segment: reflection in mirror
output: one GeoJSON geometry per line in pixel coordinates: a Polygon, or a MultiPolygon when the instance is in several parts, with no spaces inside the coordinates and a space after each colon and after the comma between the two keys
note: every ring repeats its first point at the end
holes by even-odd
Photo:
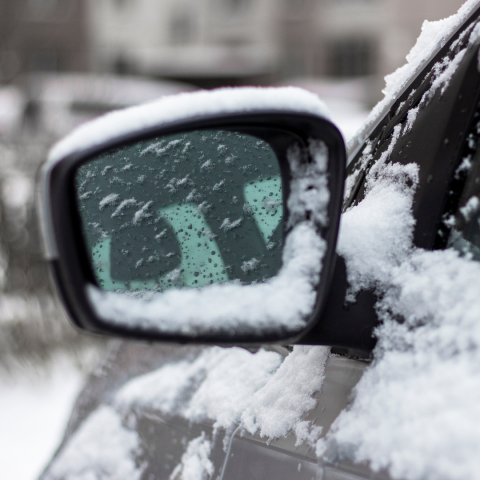
{"type": "Polygon", "coordinates": [[[165,291],[170,288],[200,287],[211,284],[235,281],[247,284],[262,282],[276,274],[281,266],[283,234],[283,198],[280,168],[275,154],[269,144],[259,138],[241,133],[217,130],[201,130],[155,138],[109,151],[91,160],[78,169],[75,180],[78,204],[87,248],[98,285],[104,290],[139,292],[135,295],[165,291]]]}

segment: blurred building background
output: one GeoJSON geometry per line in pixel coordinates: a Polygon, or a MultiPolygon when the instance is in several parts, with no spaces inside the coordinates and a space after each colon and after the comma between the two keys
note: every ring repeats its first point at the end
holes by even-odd
{"type": "MultiPolygon", "coordinates": [[[[455,12],[463,2],[459,0],[0,0],[0,78],[3,83],[14,81],[22,74],[40,71],[59,72],[88,72],[139,75],[154,78],[181,80],[202,87],[245,84],[271,84],[291,78],[304,77],[339,79],[371,77],[377,89],[381,86],[383,76],[404,63],[405,56],[417,38],[423,21],[441,19],[455,12]]],[[[380,95],[372,92],[372,102],[380,95]]]]}
{"type": "Polygon", "coordinates": [[[42,389],[23,386],[8,390],[2,376],[6,371],[16,375],[19,369],[65,362],[65,355],[87,371],[105,347],[105,341],[78,333],[68,322],[57,300],[42,256],[34,205],[34,181],[37,170],[52,144],[81,122],[108,111],[191,89],[233,85],[268,85],[295,84],[318,93],[332,110],[332,116],[348,139],[359,126],[367,112],[382,97],[383,77],[403,64],[407,53],[414,44],[424,20],[438,20],[456,12],[464,0],[0,0],[0,449],[4,454],[0,467],[0,478],[31,479],[47,460],[59,439],[69,408],[83,377],[69,368],[56,370],[55,380],[42,389]]]}

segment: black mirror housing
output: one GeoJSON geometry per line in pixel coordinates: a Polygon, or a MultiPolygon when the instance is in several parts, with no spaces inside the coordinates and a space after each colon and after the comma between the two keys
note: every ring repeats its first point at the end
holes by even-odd
{"type": "MultiPolygon", "coordinates": [[[[153,105],[125,110],[95,121],[55,149],[43,167],[39,184],[40,212],[47,255],[60,296],[75,325],[90,332],[151,340],[229,345],[237,344],[298,343],[319,322],[329,288],[335,261],[335,249],[343,195],[345,146],[339,130],[323,115],[314,95],[290,89],[235,89],[182,95],[168,99],[165,107],[193,105],[189,112],[163,119],[155,117],[153,105]],[[254,101],[225,106],[225,100],[247,90],[253,93],[254,101]],[[272,176],[265,169],[275,157],[278,163],[278,191],[272,191],[272,176]],[[204,246],[223,261],[216,271],[210,258],[199,252],[204,246]],[[204,111],[195,111],[195,102],[199,99],[212,101],[204,111]],[[297,109],[290,105],[287,96],[293,92],[301,100],[297,109]],[[227,141],[239,151],[229,157],[222,149],[227,141]],[[179,211],[179,222],[188,220],[186,229],[171,216],[173,206],[179,211]],[[176,158],[162,147],[166,145],[181,147],[176,158]],[[179,157],[188,161],[191,170],[179,171],[179,157]],[[257,148],[270,152],[267,161],[259,158],[257,148]],[[198,237],[198,250],[191,242],[198,237]],[[165,241],[171,230],[170,244],[165,241]],[[188,145],[193,153],[185,153],[188,145]]],[[[163,108],[160,100],[155,108],[163,108]]]]}

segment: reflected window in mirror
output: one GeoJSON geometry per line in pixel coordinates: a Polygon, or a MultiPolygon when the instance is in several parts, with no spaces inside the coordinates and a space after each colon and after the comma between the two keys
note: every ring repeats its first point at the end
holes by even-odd
{"type": "Polygon", "coordinates": [[[97,283],[104,290],[140,292],[160,292],[170,288],[202,287],[210,284],[235,281],[247,284],[265,281],[280,270],[283,244],[283,196],[280,168],[275,152],[267,142],[248,134],[217,130],[201,130],[150,139],[109,151],[91,160],[78,169],[75,179],[77,199],[87,251],[97,283]]]}

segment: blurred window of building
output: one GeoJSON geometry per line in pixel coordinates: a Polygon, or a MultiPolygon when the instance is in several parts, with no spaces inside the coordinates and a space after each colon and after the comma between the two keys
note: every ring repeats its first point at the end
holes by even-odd
{"type": "Polygon", "coordinates": [[[330,76],[342,78],[354,77],[371,75],[376,73],[377,42],[373,39],[369,38],[347,38],[332,41],[327,44],[327,70],[330,76]]]}
{"type": "Polygon", "coordinates": [[[135,73],[134,69],[130,61],[122,54],[120,54],[114,59],[113,64],[113,69],[112,67],[113,72],[119,75],[130,75],[135,73]]]}
{"type": "Polygon", "coordinates": [[[246,9],[246,8],[250,6],[251,0],[222,0],[222,1],[226,7],[227,7],[230,12],[239,12],[246,9]]]}
{"type": "Polygon", "coordinates": [[[312,0],[283,0],[283,14],[287,17],[294,18],[302,16],[309,11],[312,4],[312,0]]]}
{"type": "Polygon", "coordinates": [[[124,7],[131,2],[128,0],[113,0],[117,8],[119,8],[119,9],[124,7]]]}
{"type": "Polygon", "coordinates": [[[346,5],[351,6],[351,5],[355,6],[359,4],[365,4],[382,3],[382,0],[329,0],[329,3],[336,5],[346,5]]]}
{"type": "Polygon", "coordinates": [[[17,54],[13,51],[5,50],[0,52],[0,82],[7,82],[16,76],[19,70],[20,66],[20,61],[17,54]]]}
{"type": "Polygon", "coordinates": [[[170,25],[170,41],[172,45],[184,45],[189,43],[193,40],[194,34],[194,27],[192,19],[190,15],[185,11],[177,11],[172,14],[170,25]]]}
{"type": "Polygon", "coordinates": [[[62,21],[66,20],[73,4],[75,0],[27,0],[26,7],[26,19],[29,21],[45,22],[56,21],[62,21]]]}
{"type": "Polygon", "coordinates": [[[287,78],[294,77],[300,77],[306,75],[306,71],[305,58],[304,51],[301,46],[290,45],[284,49],[283,53],[282,70],[282,76],[287,78]]]}
{"type": "Polygon", "coordinates": [[[59,72],[62,68],[59,52],[55,49],[32,49],[30,57],[30,71],[49,72],[59,72]]]}

